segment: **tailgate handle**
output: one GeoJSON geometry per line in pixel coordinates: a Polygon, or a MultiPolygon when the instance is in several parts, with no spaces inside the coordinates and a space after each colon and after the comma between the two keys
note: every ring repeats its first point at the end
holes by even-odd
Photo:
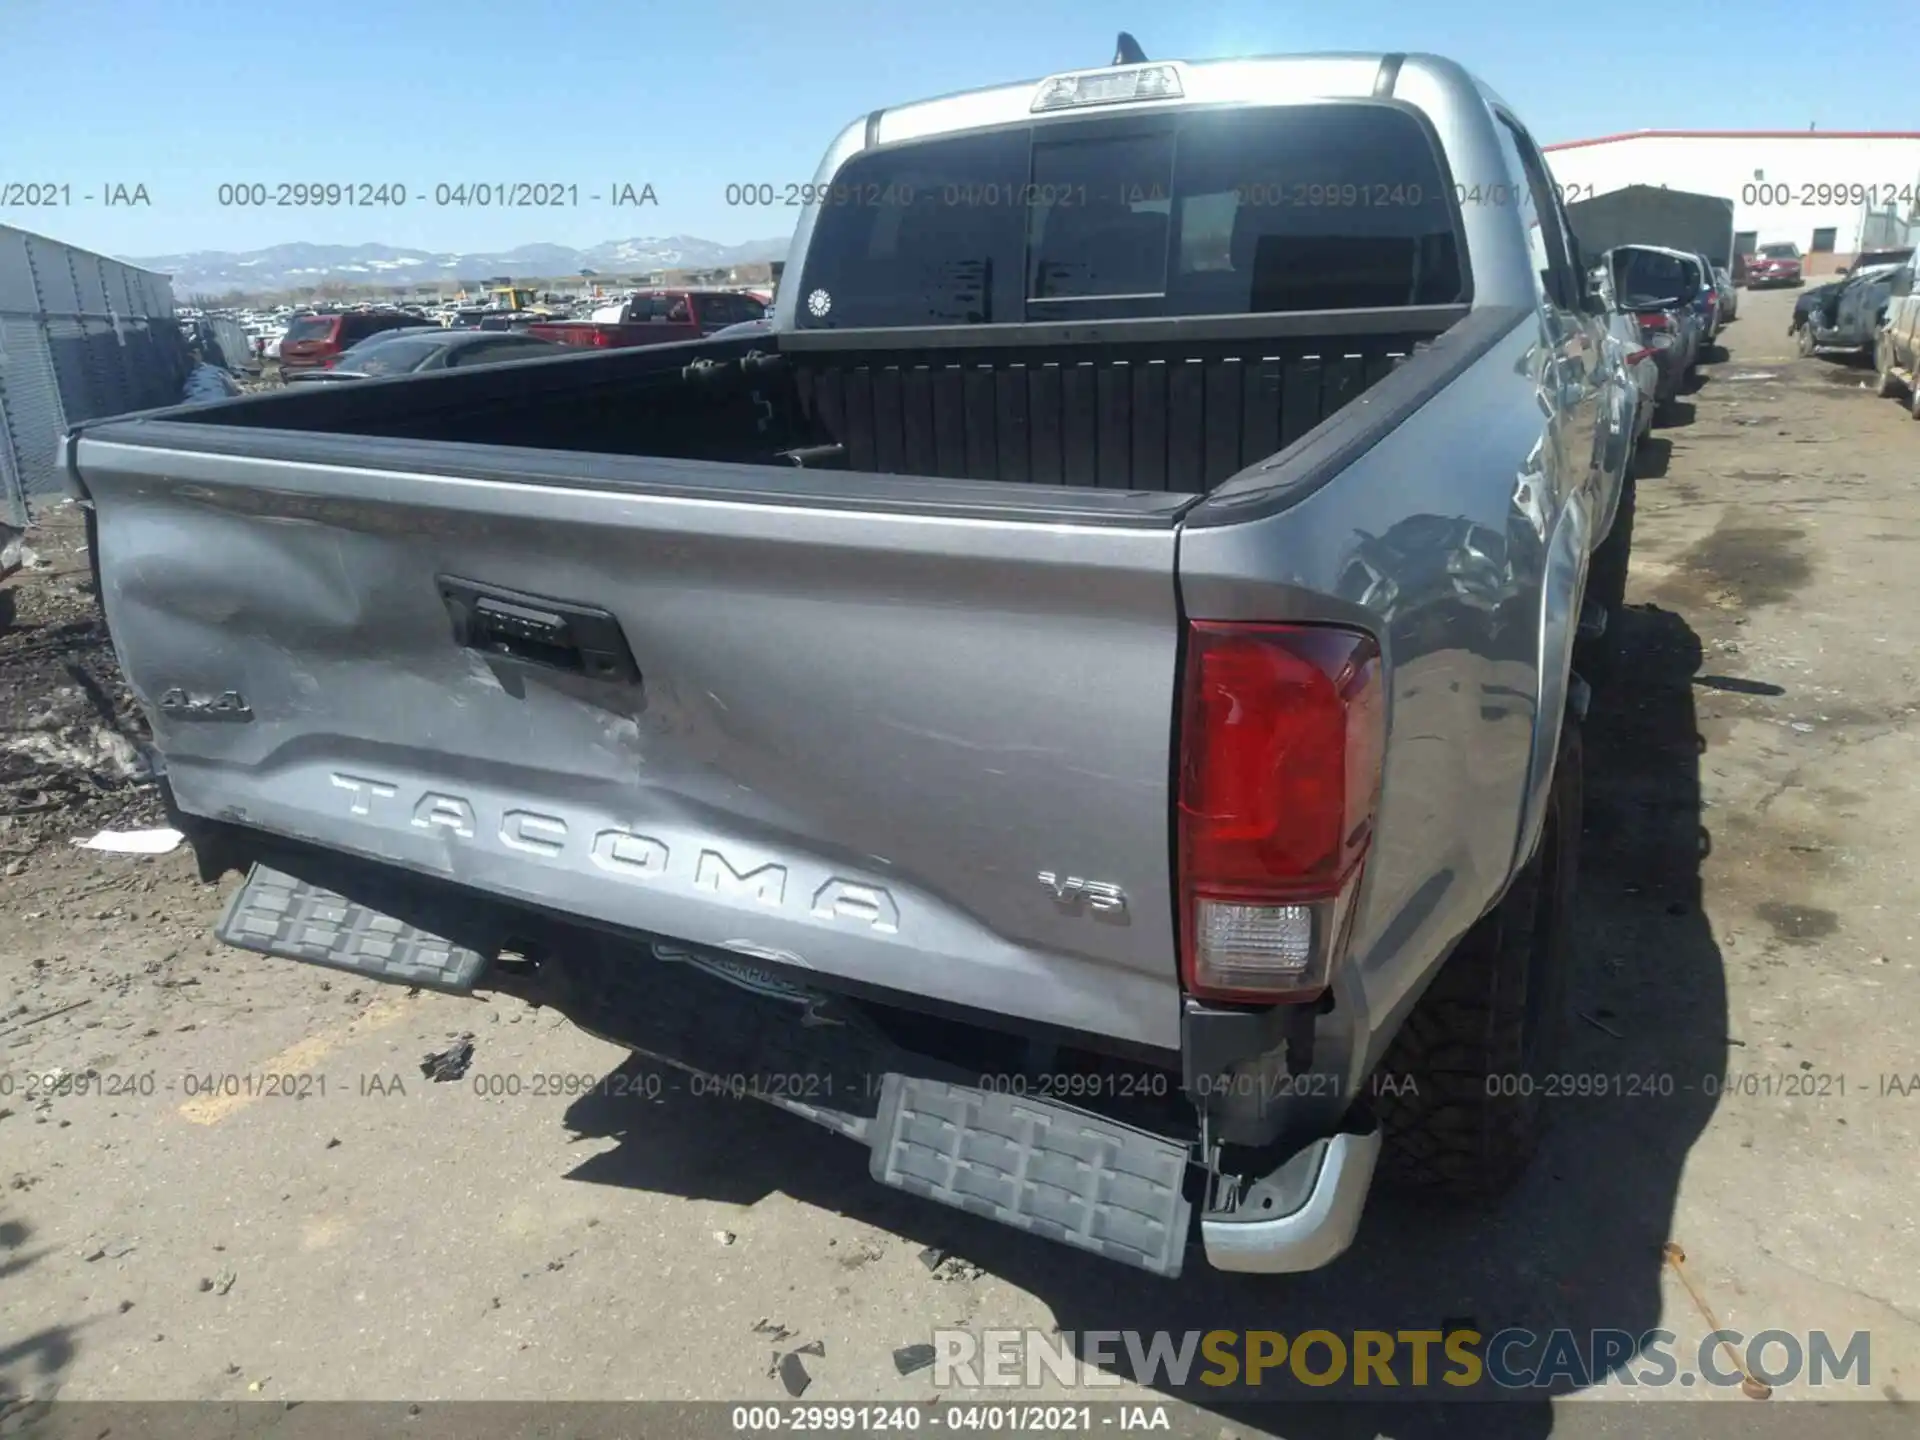
{"type": "Polygon", "coordinates": [[[641,678],[618,620],[606,610],[443,575],[437,581],[452,623],[456,644],[479,653],[602,680],[638,684],[641,678]]]}

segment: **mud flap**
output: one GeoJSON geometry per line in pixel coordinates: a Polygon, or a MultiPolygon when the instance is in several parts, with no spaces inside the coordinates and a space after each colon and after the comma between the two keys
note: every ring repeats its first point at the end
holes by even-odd
{"type": "Polygon", "coordinates": [[[469,995],[488,962],[488,957],[314,884],[256,863],[215,926],[216,937],[229,945],[264,954],[362,974],[370,979],[469,995]]]}
{"type": "Polygon", "coordinates": [[[1183,1144],[1063,1105],[891,1072],[885,1076],[872,1136],[871,1175],[884,1184],[1171,1279],[1182,1272],[1192,1207],[1182,1191],[1189,1152],[1183,1144]]]}

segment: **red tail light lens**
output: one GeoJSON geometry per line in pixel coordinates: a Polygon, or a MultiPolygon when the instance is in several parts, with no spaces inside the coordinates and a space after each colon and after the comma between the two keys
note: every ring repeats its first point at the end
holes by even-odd
{"type": "Polygon", "coordinates": [[[1182,974],[1189,991],[1214,998],[1262,1002],[1310,1000],[1323,992],[1344,944],[1352,902],[1372,835],[1383,750],[1385,718],[1380,655],[1371,637],[1328,627],[1192,622],[1183,682],[1177,842],[1180,888],[1182,974]]]}
{"type": "Polygon", "coordinates": [[[1642,314],[1638,319],[1642,329],[1655,330],[1662,330],[1670,328],[1671,320],[1666,314],[1658,312],[1642,314]]]}

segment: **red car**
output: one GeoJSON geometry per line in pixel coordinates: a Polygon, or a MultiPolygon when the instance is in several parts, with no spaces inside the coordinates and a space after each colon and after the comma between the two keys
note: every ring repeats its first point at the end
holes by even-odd
{"type": "Polygon", "coordinates": [[[569,345],[596,348],[623,348],[697,339],[731,325],[763,318],[767,307],[755,297],[730,291],[682,290],[649,290],[636,293],[626,304],[618,321],[561,321],[537,323],[526,328],[528,335],[569,345]]]}
{"type": "Polygon", "coordinates": [[[346,350],[373,335],[390,329],[419,326],[426,323],[420,316],[394,311],[353,311],[340,313],[299,315],[293,318],[281,342],[279,362],[282,371],[333,367],[346,350]]]}
{"type": "Polygon", "coordinates": [[[1779,285],[1798,286],[1803,283],[1803,262],[1799,247],[1791,242],[1762,245],[1757,253],[1747,257],[1746,282],[1748,288],[1766,288],[1779,285]]]}

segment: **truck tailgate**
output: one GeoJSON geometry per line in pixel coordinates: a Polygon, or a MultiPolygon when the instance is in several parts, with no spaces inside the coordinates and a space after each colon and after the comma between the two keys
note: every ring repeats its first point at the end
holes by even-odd
{"type": "Polygon", "coordinates": [[[1177,497],[1150,497],[1161,511],[1054,518],[870,504],[760,503],[655,482],[734,468],[449,445],[425,468],[362,440],[354,464],[272,457],[305,437],[256,429],[213,448],[189,442],[202,427],[141,419],[78,440],[72,462],[98,513],[104,604],[122,666],[151,719],[180,808],[399,865],[551,909],[936,999],[1158,1047],[1178,1045],[1178,997],[1170,887],[1170,744],[1179,629],[1174,577],[1177,497]],[[1089,904],[1074,879],[1117,888],[1124,900],[1089,904]],[[618,630],[602,633],[566,605],[605,611],[618,630]],[[492,456],[486,466],[443,463],[460,449],[492,456]]]}

